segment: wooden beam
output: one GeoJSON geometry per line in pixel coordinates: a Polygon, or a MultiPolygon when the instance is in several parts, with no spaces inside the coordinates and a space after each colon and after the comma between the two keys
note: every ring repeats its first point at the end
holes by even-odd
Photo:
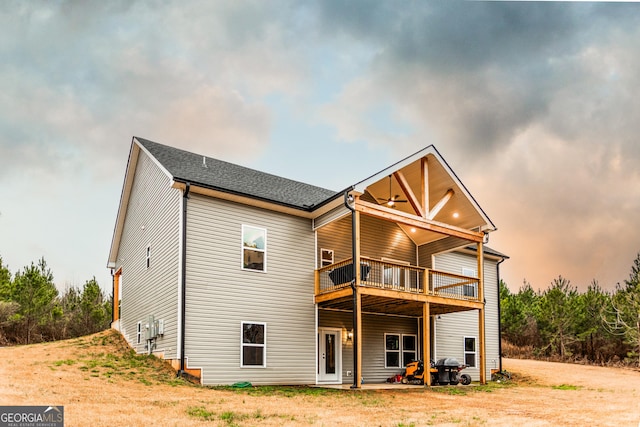
{"type": "Polygon", "coordinates": [[[354,206],[357,211],[367,215],[406,225],[434,232],[448,236],[452,236],[464,239],[473,242],[482,242],[484,235],[483,233],[464,229],[459,227],[419,217],[379,205],[359,200],[354,206]]]}
{"type": "Polygon", "coordinates": [[[477,283],[477,279],[472,279],[467,281],[446,285],[441,286],[434,288],[434,291],[439,291],[443,289],[446,289],[469,284],[473,284],[477,283]]]}
{"type": "MultiPolygon", "coordinates": [[[[354,257],[355,273],[355,285],[358,286],[361,284],[360,251],[360,235],[361,237],[360,228],[360,212],[356,211],[352,213],[355,215],[355,242],[351,242],[356,246],[353,253],[354,257]]],[[[358,198],[356,198],[357,203],[358,198]]]]}
{"type": "Polygon", "coordinates": [[[362,341],[362,330],[363,332],[362,323],[362,297],[360,293],[357,288],[357,300],[356,304],[357,320],[356,337],[357,335],[357,352],[356,369],[353,371],[357,372],[356,385],[357,389],[361,388],[362,382],[362,341]]]}
{"type": "Polygon", "coordinates": [[[478,285],[478,297],[483,306],[479,310],[478,314],[479,340],[479,356],[480,384],[486,384],[486,361],[485,328],[485,320],[484,287],[484,276],[483,269],[484,265],[483,246],[483,242],[477,242],[477,270],[479,282],[478,285]]]}
{"type": "Polygon", "coordinates": [[[429,212],[429,187],[428,182],[429,184],[428,171],[428,161],[426,157],[421,158],[421,185],[422,203],[423,217],[425,217],[427,212],[429,212]]]}
{"type": "Polygon", "coordinates": [[[426,297],[427,302],[432,304],[436,304],[453,307],[462,307],[468,309],[479,309],[483,307],[483,303],[478,301],[472,300],[454,299],[454,298],[432,295],[426,297]]]}
{"type": "Polygon", "coordinates": [[[443,196],[429,213],[427,216],[427,219],[432,220],[441,210],[451,198],[454,194],[454,193],[453,189],[448,189],[444,196],[443,196]]]}
{"type": "Polygon", "coordinates": [[[352,295],[352,289],[348,286],[346,286],[337,290],[321,294],[315,296],[315,303],[320,303],[333,300],[343,298],[352,295]]]}
{"type": "Polygon", "coordinates": [[[399,171],[397,171],[392,174],[396,179],[400,187],[406,196],[414,211],[417,215],[424,218],[426,214],[421,205],[419,200],[418,200],[403,174],[399,171]]]}
{"type": "Polygon", "coordinates": [[[430,337],[431,333],[430,328],[430,306],[428,302],[425,302],[423,306],[423,335],[422,339],[423,351],[423,359],[425,374],[425,378],[424,380],[425,386],[431,386],[430,362],[431,358],[430,349],[430,337]]]}
{"type": "Polygon", "coordinates": [[[399,300],[412,301],[425,301],[425,295],[421,293],[414,293],[402,291],[372,287],[365,286],[360,288],[360,292],[365,295],[369,295],[373,296],[399,300]]]}

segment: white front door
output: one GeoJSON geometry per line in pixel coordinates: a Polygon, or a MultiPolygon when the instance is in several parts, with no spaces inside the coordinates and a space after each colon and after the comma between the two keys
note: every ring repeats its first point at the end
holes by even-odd
{"type": "Polygon", "coordinates": [[[327,383],[341,383],[342,379],[341,366],[341,355],[342,351],[341,344],[341,329],[320,328],[318,334],[318,382],[327,383]]]}

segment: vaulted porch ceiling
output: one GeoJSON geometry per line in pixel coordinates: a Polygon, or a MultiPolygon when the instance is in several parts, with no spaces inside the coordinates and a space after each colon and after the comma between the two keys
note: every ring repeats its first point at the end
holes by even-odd
{"type": "MultiPolygon", "coordinates": [[[[415,216],[435,223],[445,224],[456,228],[478,232],[487,232],[495,230],[495,227],[462,183],[434,149],[432,151],[404,163],[389,168],[361,183],[355,189],[362,192],[360,199],[366,203],[374,203],[384,208],[390,209],[402,216],[415,216]],[[390,198],[394,199],[392,203],[387,202],[390,198]]],[[[404,223],[398,224],[416,244],[420,245],[444,238],[442,233],[404,223]]]]}

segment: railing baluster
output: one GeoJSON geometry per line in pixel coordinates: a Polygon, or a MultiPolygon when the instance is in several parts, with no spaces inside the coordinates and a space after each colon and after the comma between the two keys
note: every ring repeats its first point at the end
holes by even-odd
{"type": "MultiPolygon", "coordinates": [[[[478,301],[477,291],[479,279],[410,265],[399,264],[362,257],[361,262],[361,286],[384,288],[404,292],[429,294],[452,298],[478,301]]],[[[323,293],[349,286],[352,279],[352,261],[351,258],[317,269],[315,274],[316,294],[323,293]]]]}

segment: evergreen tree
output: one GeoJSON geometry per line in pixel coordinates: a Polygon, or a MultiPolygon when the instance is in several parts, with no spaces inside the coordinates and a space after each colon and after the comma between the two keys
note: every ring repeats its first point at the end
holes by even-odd
{"type": "Polygon", "coordinates": [[[17,303],[20,307],[17,314],[13,316],[15,322],[20,323],[25,332],[24,337],[27,344],[32,342],[33,336],[39,326],[43,325],[52,320],[52,311],[58,292],[53,282],[53,276],[51,272],[47,267],[45,260],[41,258],[37,265],[32,262],[30,266],[25,266],[23,271],[18,271],[15,276],[10,292],[9,299],[17,303]]]}

